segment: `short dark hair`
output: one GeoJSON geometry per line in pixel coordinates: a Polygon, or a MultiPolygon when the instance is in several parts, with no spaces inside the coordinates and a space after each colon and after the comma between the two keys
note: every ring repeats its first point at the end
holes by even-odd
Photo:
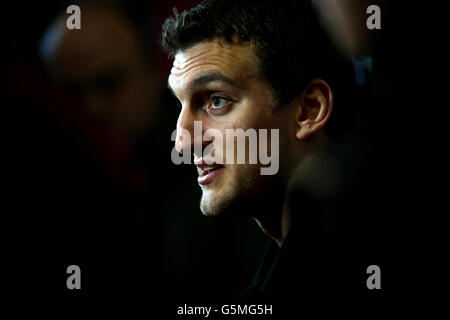
{"type": "MultiPolygon", "coordinates": [[[[233,36],[237,35],[241,41],[250,41],[261,70],[276,94],[279,104],[289,103],[313,78],[320,78],[328,82],[334,93],[343,96],[341,88],[353,83],[354,74],[350,60],[335,46],[322,25],[317,5],[310,0],[206,0],[195,7],[180,14],[174,8],[174,17],[169,18],[164,22],[162,30],[162,46],[169,55],[174,56],[179,50],[183,51],[200,42],[215,39],[222,39],[231,43],[233,36]]],[[[336,118],[337,112],[333,111],[332,117],[336,118]]]]}

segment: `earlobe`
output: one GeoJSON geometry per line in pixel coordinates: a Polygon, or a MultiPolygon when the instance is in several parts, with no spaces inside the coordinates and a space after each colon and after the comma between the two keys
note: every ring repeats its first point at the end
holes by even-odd
{"type": "Polygon", "coordinates": [[[299,103],[300,103],[296,117],[297,130],[296,131],[296,138],[300,140],[304,139],[318,131],[326,124],[330,116],[333,104],[333,97],[332,92],[328,84],[324,80],[318,79],[314,79],[307,85],[301,94],[299,103]]]}

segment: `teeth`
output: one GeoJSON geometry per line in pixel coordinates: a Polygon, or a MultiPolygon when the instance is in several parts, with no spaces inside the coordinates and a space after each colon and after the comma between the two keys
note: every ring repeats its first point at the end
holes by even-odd
{"type": "Polygon", "coordinates": [[[214,166],[205,166],[201,169],[205,171],[212,170],[216,167],[214,166]]]}

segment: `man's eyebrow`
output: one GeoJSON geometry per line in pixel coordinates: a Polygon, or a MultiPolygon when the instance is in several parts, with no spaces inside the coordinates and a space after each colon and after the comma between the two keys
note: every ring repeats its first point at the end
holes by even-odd
{"type": "MultiPolygon", "coordinates": [[[[198,87],[204,86],[208,83],[216,81],[220,81],[226,83],[235,87],[239,87],[236,82],[218,72],[211,72],[202,75],[192,80],[188,86],[187,90],[192,90],[198,87]]],[[[167,86],[171,93],[176,97],[176,95],[168,82],[167,86]]]]}
{"type": "Polygon", "coordinates": [[[237,86],[237,84],[231,79],[225,76],[218,72],[210,72],[212,73],[207,73],[202,75],[191,81],[190,86],[189,84],[190,89],[202,86],[210,82],[219,81],[226,83],[230,85],[238,87],[237,86]]]}

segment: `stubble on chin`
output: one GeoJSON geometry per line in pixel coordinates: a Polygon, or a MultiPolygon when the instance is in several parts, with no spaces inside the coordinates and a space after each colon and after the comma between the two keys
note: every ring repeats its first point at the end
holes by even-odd
{"type": "Polygon", "coordinates": [[[207,186],[202,188],[202,194],[200,202],[200,208],[204,216],[216,216],[220,214],[225,211],[228,207],[233,198],[232,194],[233,190],[229,186],[225,186],[221,189],[207,186]]]}
{"type": "Polygon", "coordinates": [[[225,212],[236,210],[248,196],[254,188],[257,183],[257,177],[254,177],[255,173],[253,170],[245,170],[245,172],[235,172],[233,169],[233,172],[229,172],[229,176],[223,178],[226,178],[220,182],[220,185],[202,187],[202,195],[200,203],[200,208],[204,216],[216,216],[224,213],[225,212]]]}

